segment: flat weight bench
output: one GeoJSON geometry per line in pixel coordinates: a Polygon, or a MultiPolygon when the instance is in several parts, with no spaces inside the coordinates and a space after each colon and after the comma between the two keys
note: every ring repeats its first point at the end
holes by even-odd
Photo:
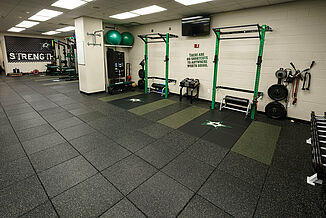
{"type": "MultiPolygon", "coordinates": [[[[165,89],[165,84],[157,83],[153,82],[151,85],[151,89],[150,87],[149,92],[153,92],[161,94],[163,96],[166,90],[165,89]]],[[[148,77],[148,79],[152,79],[154,82],[155,78],[156,80],[160,80],[165,81],[165,78],[157,77],[148,77]]],[[[175,85],[176,81],[177,80],[172,79],[168,79],[168,83],[174,83],[175,85]]],[[[169,90],[166,91],[169,92],[169,90]]]]}
{"type": "Polygon", "coordinates": [[[157,92],[161,94],[162,95],[164,95],[165,87],[165,85],[163,84],[156,83],[152,83],[151,87],[157,92]]]}
{"type": "Polygon", "coordinates": [[[220,104],[220,111],[224,108],[237,111],[246,113],[246,117],[247,116],[249,115],[250,107],[250,100],[248,99],[238,97],[230,96],[225,96],[222,100],[220,104]]]}

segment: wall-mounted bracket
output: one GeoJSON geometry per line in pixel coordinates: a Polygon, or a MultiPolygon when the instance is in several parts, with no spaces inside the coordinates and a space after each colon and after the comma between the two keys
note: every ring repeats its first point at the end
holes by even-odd
{"type": "Polygon", "coordinates": [[[87,32],[87,36],[93,36],[93,42],[88,42],[87,45],[90,46],[101,46],[101,43],[96,43],[96,37],[101,37],[101,33],[105,31],[103,30],[99,30],[95,31],[92,33],[87,32]]]}

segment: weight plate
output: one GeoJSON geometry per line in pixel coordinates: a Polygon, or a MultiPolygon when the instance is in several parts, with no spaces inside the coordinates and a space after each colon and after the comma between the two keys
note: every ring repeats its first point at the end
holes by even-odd
{"type": "Polygon", "coordinates": [[[272,85],[268,90],[268,94],[270,98],[276,101],[280,101],[286,99],[288,95],[288,90],[285,86],[278,84],[274,84],[276,85],[272,85]]]}
{"type": "Polygon", "coordinates": [[[267,105],[266,104],[265,110],[266,114],[271,118],[276,119],[281,119],[285,118],[285,117],[287,113],[285,107],[281,103],[274,101],[276,102],[272,102],[267,105]]]}
{"type": "Polygon", "coordinates": [[[283,79],[287,77],[287,72],[282,68],[280,68],[280,69],[276,71],[275,76],[279,79],[283,79]]]}
{"type": "Polygon", "coordinates": [[[138,73],[139,77],[143,79],[144,77],[145,79],[145,71],[142,69],[140,69],[138,73]]]}
{"type": "Polygon", "coordinates": [[[145,87],[145,81],[143,80],[139,80],[138,82],[138,86],[140,89],[144,89],[145,87]]]}

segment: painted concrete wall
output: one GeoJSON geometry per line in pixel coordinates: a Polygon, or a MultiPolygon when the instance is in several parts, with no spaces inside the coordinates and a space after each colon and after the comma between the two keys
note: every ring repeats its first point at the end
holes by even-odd
{"type": "Polygon", "coordinates": [[[14,68],[16,68],[20,69],[21,72],[28,73],[36,69],[37,69],[42,72],[45,71],[46,71],[46,64],[51,63],[49,62],[37,62],[11,63],[8,62],[4,36],[17,36],[35,38],[45,38],[52,39],[54,38],[62,41],[65,39],[63,38],[58,37],[52,36],[54,37],[35,35],[15,34],[1,34],[0,32],[0,39],[2,48],[2,52],[5,65],[6,73],[6,74],[11,73],[12,73],[14,68]]]}
{"type": "MultiPolygon", "coordinates": [[[[268,87],[278,82],[274,74],[280,67],[289,68],[292,61],[298,68],[303,70],[309,66],[312,60],[316,60],[316,64],[312,71],[312,81],[310,91],[298,91],[298,104],[289,106],[288,111],[289,117],[309,120],[311,110],[321,113],[326,111],[326,97],[325,93],[326,75],[326,45],[325,41],[326,35],[326,1],[320,0],[312,0],[308,1],[300,1],[276,5],[216,14],[212,18],[211,27],[219,27],[232,25],[251,24],[255,23],[266,24],[272,27],[274,31],[267,33],[263,59],[262,70],[259,89],[266,95],[260,103],[257,110],[264,111],[265,105],[271,101],[267,94],[268,87]]],[[[152,31],[164,33],[168,32],[179,35],[180,39],[171,39],[170,56],[170,77],[179,81],[187,77],[199,78],[201,83],[200,98],[211,101],[211,96],[213,73],[213,64],[215,44],[215,35],[212,31],[210,36],[198,37],[181,37],[181,20],[175,20],[166,22],[149,24],[130,29],[134,35],[148,33],[152,31]],[[207,68],[187,68],[186,61],[188,53],[204,52],[209,58],[207,68]],[[195,43],[199,43],[199,49],[194,48],[195,43]]],[[[254,85],[259,42],[256,38],[251,40],[242,40],[222,41],[220,49],[220,57],[218,79],[218,85],[228,86],[249,89],[253,89],[254,85]]],[[[149,75],[164,77],[164,59],[165,51],[164,44],[151,44],[149,48],[149,75]]],[[[144,58],[144,44],[138,37],[129,53],[132,69],[132,77],[136,79],[139,68],[138,64],[144,58]]],[[[225,91],[217,91],[217,101],[227,94],[252,98],[251,94],[244,94],[225,91]]],[[[171,92],[178,93],[178,86],[170,85],[171,92]]]]}

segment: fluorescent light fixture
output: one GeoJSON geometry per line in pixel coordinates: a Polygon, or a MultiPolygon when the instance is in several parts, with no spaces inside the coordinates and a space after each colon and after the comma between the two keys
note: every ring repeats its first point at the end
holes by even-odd
{"type": "Polygon", "coordinates": [[[57,1],[50,6],[53,6],[61,8],[70,9],[70,10],[78,7],[83,5],[87,3],[89,1],[77,0],[59,0],[57,1]]]}
{"type": "Polygon", "coordinates": [[[117,14],[109,17],[112,17],[110,18],[121,19],[126,19],[139,16],[140,15],[128,12],[124,12],[124,13],[117,14]]]}
{"type": "Polygon", "coordinates": [[[131,11],[129,12],[140,15],[145,15],[159,12],[167,10],[167,9],[164,8],[156,5],[151,5],[153,6],[150,6],[139,9],[131,11]]]}
{"type": "Polygon", "coordinates": [[[24,30],[25,30],[25,28],[21,28],[13,27],[11,28],[7,31],[12,32],[20,32],[24,30]]]}
{"type": "Polygon", "coordinates": [[[40,21],[46,21],[50,19],[51,19],[51,17],[47,17],[36,15],[31,16],[33,17],[28,18],[29,20],[40,21]]]}
{"type": "Polygon", "coordinates": [[[211,1],[213,0],[174,0],[177,2],[187,6],[190,5],[192,5],[211,1]]]}
{"type": "Polygon", "coordinates": [[[16,27],[29,28],[34,26],[38,24],[39,24],[39,22],[29,21],[22,21],[22,22],[16,25],[16,27]]]}
{"type": "Polygon", "coordinates": [[[49,31],[41,34],[46,35],[54,35],[59,33],[61,32],[53,31],[49,31]]]}
{"type": "Polygon", "coordinates": [[[66,32],[70,31],[75,30],[75,27],[73,26],[68,26],[63,28],[57,29],[56,30],[56,31],[61,32],[66,32]]]}
{"type": "Polygon", "coordinates": [[[59,15],[63,13],[63,12],[52,10],[44,9],[40,11],[31,17],[30,16],[29,20],[44,21],[48,20],[59,15]]]}

